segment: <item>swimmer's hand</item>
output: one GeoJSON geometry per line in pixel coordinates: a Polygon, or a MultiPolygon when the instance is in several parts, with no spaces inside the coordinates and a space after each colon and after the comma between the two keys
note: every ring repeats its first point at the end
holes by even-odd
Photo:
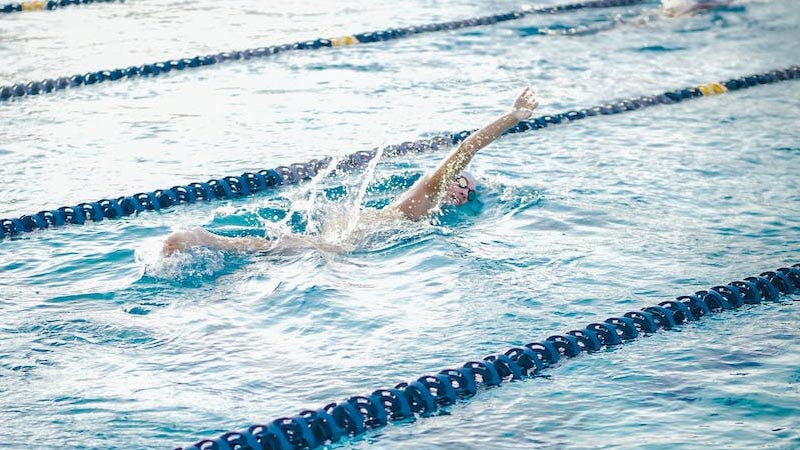
{"type": "Polygon", "coordinates": [[[532,116],[533,112],[538,106],[538,101],[536,100],[534,92],[528,86],[514,102],[513,108],[511,113],[518,121],[526,120],[532,116]]]}
{"type": "Polygon", "coordinates": [[[274,247],[273,242],[259,237],[227,237],[214,234],[202,228],[195,228],[190,230],[183,230],[174,232],[167,237],[162,248],[162,255],[166,257],[178,252],[184,252],[196,247],[204,247],[215,250],[245,252],[249,251],[270,250],[274,247]]]}
{"type": "Polygon", "coordinates": [[[183,252],[195,247],[204,246],[211,246],[215,241],[215,237],[209,232],[201,228],[197,228],[190,230],[183,230],[174,232],[167,237],[162,248],[162,255],[169,256],[176,252],[183,252]]]}

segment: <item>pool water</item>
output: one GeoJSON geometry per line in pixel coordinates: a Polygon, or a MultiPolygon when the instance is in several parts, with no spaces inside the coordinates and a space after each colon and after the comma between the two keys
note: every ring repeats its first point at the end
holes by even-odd
{"type": "MultiPolygon", "coordinates": [[[[470,169],[480,180],[477,203],[416,223],[373,222],[367,219],[441,159],[443,152],[386,160],[367,170],[238,200],[184,206],[122,219],[29,233],[0,244],[0,442],[9,450],[39,447],[128,449],[171,448],[385,387],[684,294],[800,262],[800,83],[788,81],[716,96],[503,137],[475,157],[470,169]],[[165,259],[158,250],[170,231],[200,226],[224,235],[298,235],[324,247],[265,254],[234,254],[201,248],[165,259]]],[[[653,5],[524,18],[496,25],[427,34],[382,43],[283,54],[144,79],[103,84],[0,104],[0,218],[420,139],[481,126],[506,111],[526,84],[535,87],[543,115],[786,67],[800,62],[800,13],[792,0],[761,0],[693,17],[665,19],[652,12],[653,5]],[[580,33],[541,32],[576,28],[580,33]]],[[[800,446],[800,316],[796,294],[778,302],[745,307],[562,364],[535,378],[490,389],[430,417],[392,425],[331,446],[337,448],[796,448],[800,446]]],[[[489,15],[519,9],[512,1],[410,1],[402,3],[274,5],[256,1],[130,1],[0,17],[0,85],[307,39],[489,15]]]]}

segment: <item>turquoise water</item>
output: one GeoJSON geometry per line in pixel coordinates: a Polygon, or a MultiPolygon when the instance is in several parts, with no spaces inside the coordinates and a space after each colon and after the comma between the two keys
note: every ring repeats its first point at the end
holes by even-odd
{"type": "MultiPolygon", "coordinates": [[[[359,215],[358,192],[369,185],[361,204],[382,205],[438,161],[440,153],[383,162],[365,176],[353,175],[240,200],[184,207],[114,221],[36,232],[0,244],[0,441],[4,448],[170,448],[361,394],[697,290],[798,262],[800,243],[800,117],[798,80],[502,138],[477,156],[471,167],[480,180],[479,204],[422,223],[380,225],[367,232],[340,233],[359,215]],[[157,251],[169,231],[200,226],[228,235],[258,234],[283,224],[322,242],[345,245],[343,253],[314,250],[265,255],[233,255],[204,249],[164,260],[157,251]],[[319,233],[319,220],[343,225],[319,233]]],[[[642,8],[579,12],[333,50],[292,53],[154,78],[102,85],[0,104],[1,217],[181,184],[474,128],[505,112],[526,83],[539,92],[541,115],[789,66],[800,62],[800,15],[794,1],[758,1],[692,18],[636,20],[642,8]],[[605,27],[605,31],[574,36],[540,35],[538,28],[605,27]]],[[[748,307],[562,364],[539,377],[493,389],[413,424],[391,425],[333,448],[800,448],[800,319],[795,296],[778,303],[748,307]]],[[[0,85],[181,57],[392,27],[479,16],[518,9],[515,2],[410,2],[344,6],[339,3],[265,7],[263,2],[153,1],[68,8],[0,17],[0,85]]]]}

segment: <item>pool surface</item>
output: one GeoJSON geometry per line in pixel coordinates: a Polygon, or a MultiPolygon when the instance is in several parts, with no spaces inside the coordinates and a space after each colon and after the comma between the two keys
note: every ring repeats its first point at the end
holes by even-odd
{"type": "MultiPolygon", "coordinates": [[[[477,155],[470,168],[479,179],[478,202],[416,223],[373,222],[368,218],[439,161],[442,151],[386,160],[367,170],[236,200],[182,206],[121,219],[28,233],[0,243],[0,442],[3,448],[170,449],[399,383],[628,311],[800,261],[800,80],[789,81],[503,137],[477,155]],[[295,235],[326,248],[267,254],[234,254],[201,248],[164,259],[158,250],[170,231],[200,226],[224,235],[295,235]]],[[[544,16],[349,47],[287,53],[154,77],[103,84],[0,103],[0,217],[8,217],[415,140],[479,127],[505,112],[528,83],[541,99],[538,114],[551,114],[800,64],[800,13],[795,2],[756,0],[693,17],[666,19],[653,12],[654,4],[544,16]]],[[[431,417],[396,423],[329,446],[333,448],[583,449],[800,448],[800,295],[774,302],[748,306],[561,364],[534,378],[486,390],[431,417]]],[[[520,9],[515,1],[409,1],[402,3],[271,5],[256,0],[204,1],[130,0],[0,16],[0,85],[314,38],[483,16],[520,9]]]]}

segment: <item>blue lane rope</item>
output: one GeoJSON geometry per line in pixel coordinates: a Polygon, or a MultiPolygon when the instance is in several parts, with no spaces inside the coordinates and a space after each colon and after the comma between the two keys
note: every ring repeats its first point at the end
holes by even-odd
{"type": "Polygon", "coordinates": [[[127,67],[45,79],[41,81],[22,82],[8,86],[0,86],[0,102],[48,93],[71,88],[137,77],[147,78],[174,71],[180,71],[230,61],[248,60],[252,58],[265,57],[282,52],[300,50],[314,50],[322,48],[338,47],[392,40],[411,36],[417,34],[481,26],[519,19],[531,14],[555,14],[593,8],[606,8],[635,5],[647,0],[594,0],[547,7],[539,7],[476,18],[367,32],[331,38],[323,38],[286,44],[177,59],[154,63],[127,67]]]}
{"type": "MultiPolygon", "coordinates": [[[[0,219],[0,239],[16,236],[23,233],[63,226],[67,224],[80,224],[124,217],[146,211],[157,211],[181,204],[190,204],[218,199],[230,199],[263,192],[279,186],[296,184],[311,179],[330,164],[333,158],[327,158],[300,163],[215,179],[125,196],[80,203],[74,206],[63,206],[53,210],[47,210],[14,218],[0,219]]],[[[800,78],[800,66],[793,66],[788,68],[667,92],[654,96],[643,96],[553,115],[541,116],[529,121],[521,121],[506,133],[520,133],[572,122],[593,116],[617,114],[663,104],[670,104],[701,97],[715,95],[765,84],[800,78]]],[[[392,157],[443,149],[462,141],[476,130],[466,130],[445,136],[388,146],[383,149],[383,156],[392,157]]],[[[337,165],[336,170],[344,172],[360,168],[377,155],[377,148],[369,151],[360,151],[346,156],[337,165]]]]}
{"type": "Polygon", "coordinates": [[[790,295],[800,292],[800,263],[788,268],[781,268],[725,285],[720,285],[617,316],[541,340],[468,362],[459,367],[446,369],[420,377],[414,381],[401,383],[390,389],[378,389],[367,395],[351,397],[340,403],[331,403],[321,408],[305,410],[292,417],[283,417],[264,424],[251,425],[247,430],[227,432],[214,439],[203,439],[195,444],[175,450],[271,450],[312,449],[385,426],[388,422],[432,415],[442,406],[455,404],[458,399],[476,395],[481,387],[489,388],[509,382],[532,377],[566,359],[611,348],[660,331],[670,330],[709,315],[739,308],[746,304],[757,304],[763,301],[780,301],[781,294],[790,295]]]}
{"type": "Polygon", "coordinates": [[[50,0],[46,1],[42,0],[33,0],[17,3],[10,3],[0,6],[0,14],[4,13],[8,13],[28,11],[53,10],[71,5],[76,5],[96,3],[109,3],[118,2],[122,3],[126,0],[50,0]]]}

